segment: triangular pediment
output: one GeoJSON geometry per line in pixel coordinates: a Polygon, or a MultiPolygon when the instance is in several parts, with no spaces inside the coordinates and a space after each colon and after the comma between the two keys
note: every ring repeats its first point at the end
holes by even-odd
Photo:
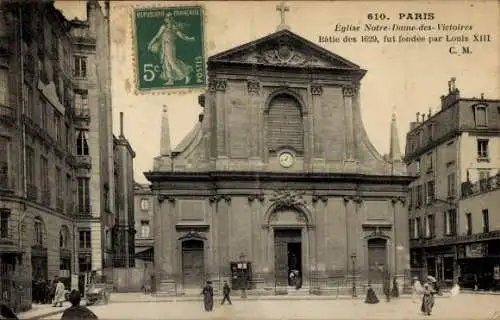
{"type": "Polygon", "coordinates": [[[335,54],[288,30],[282,30],[267,36],[209,57],[209,62],[216,63],[230,63],[267,65],[293,67],[336,69],[353,70],[362,70],[359,66],[335,54]]]}

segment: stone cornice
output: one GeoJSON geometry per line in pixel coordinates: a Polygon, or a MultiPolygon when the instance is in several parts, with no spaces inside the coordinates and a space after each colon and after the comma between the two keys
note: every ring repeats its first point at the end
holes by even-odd
{"type": "Polygon", "coordinates": [[[268,172],[238,171],[226,172],[222,171],[204,172],[167,172],[152,171],[143,173],[150,182],[171,182],[175,181],[180,182],[210,182],[212,183],[220,181],[259,181],[264,182],[268,181],[309,182],[321,182],[326,183],[331,182],[375,184],[386,184],[407,185],[414,180],[414,177],[408,176],[392,176],[368,175],[349,173],[290,173],[268,172]]]}

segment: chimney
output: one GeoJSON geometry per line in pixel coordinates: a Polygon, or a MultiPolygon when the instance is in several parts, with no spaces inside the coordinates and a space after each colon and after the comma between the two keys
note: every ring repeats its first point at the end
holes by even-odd
{"type": "Polygon", "coordinates": [[[124,133],[123,118],[124,120],[123,116],[123,112],[120,112],[120,137],[124,137],[124,133]]]}
{"type": "Polygon", "coordinates": [[[453,105],[460,100],[460,92],[456,87],[456,79],[457,78],[453,77],[448,81],[448,95],[444,96],[445,95],[441,96],[441,108],[442,110],[447,108],[453,105]]]}
{"type": "Polygon", "coordinates": [[[420,120],[420,112],[417,112],[416,115],[416,122],[418,123],[420,120]]]}

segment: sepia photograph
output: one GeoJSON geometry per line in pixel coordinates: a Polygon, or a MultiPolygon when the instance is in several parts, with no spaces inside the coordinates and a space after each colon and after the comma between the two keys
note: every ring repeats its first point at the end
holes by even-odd
{"type": "Polygon", "coordinates": [[[500,2],[493,0],[432,0],[248,1],[2,0],[0,8],[0,319],[309,319],[500,319],[500,2]]]}

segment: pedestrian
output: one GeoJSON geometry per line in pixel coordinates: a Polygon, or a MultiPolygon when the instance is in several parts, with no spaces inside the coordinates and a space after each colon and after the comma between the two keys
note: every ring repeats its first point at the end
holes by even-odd
{"type": "Polygon", "coordinates": [[[414,282],[412,289],[412,301],[415,303],[422,300],[423,287],[421,283],[418,278],[419,277],[415,277],[413,278],[414,282]]]}
{"type": "Polygon", "coordinates": [[[384,278],[383,283],[383,290],[386,300],[386,302],[390,302],[391,298],[391,289],[390,276],[388,272],[387,272],[384,278]]]}
{"type": "Polygon", "coordinates": [[[61,307],[62,307],[65,300],[65,287],[61,280],[59,279],[58,278],[55,290],[54,298],[53,303],[53,307],[56,307],[58,304],[60,308],[61,307]]]}
{"type": "Polygon", "coordinates": [[[96,320],[99,318],[95,314],[86,307],[80,305],[81,297],[80,293],[76,290],[72,290],[69,296],[69,300],[72,305],[64,311],[62,315],[61,320],[96,320]]]}
{"type": "Polygon", "coordinates": [[[423,296],[421,308],[421,312],[425,314],[426,315],[431,315],[433,306],[434,306],[434,295],[435,291],[430,281],[428,281],[424,284],[423,289],[423,296]]]}
{"type": "Polygon", "coordinates": [[[375,292],[371,286],[371,282],[368,282],[368,287],[366,296],[365,303],[370,304],[375,304],[379,303],[379,300],[375,293],[375,292]]]}
{"type": "Polygon", "coordinates": [[[392,297],[397,298],[399,297],[399,286],[396,277],[394,277],[393,280],[392,287],[392,291],[391,293],[392,297]]]}
{"type": "Polygon", "coordinates": [[[224,281],[223,290],[223,299],[221,303],[221,305],[225,303],[226,300],[229,304],[229,305],[233,305],[232,304],[230,297],[231,288],[229,286],[226,280],[224,281]]]}
{"type": "Polygon", "coordinates": [[[455,283],[451,290],[450,289],[451,296],[455,296],[459,295],[460,291],[460,287],[458,283],[456,281],[455,283]]]}
{"type": "Polygon", "coordinates": [[[211,286],[212,282],[211,281],[207,281],[206,284],[201,293],[204,297],[204,307],[207,312],[213,311],[213,287],[211,286]]]}
{"type": "Polygon", "coordinates": [[[0,302],[0,319],[6,319],[13,320],[17,320],[18,318],[13,311],[6,303],[2,302],[0,302]]]}

